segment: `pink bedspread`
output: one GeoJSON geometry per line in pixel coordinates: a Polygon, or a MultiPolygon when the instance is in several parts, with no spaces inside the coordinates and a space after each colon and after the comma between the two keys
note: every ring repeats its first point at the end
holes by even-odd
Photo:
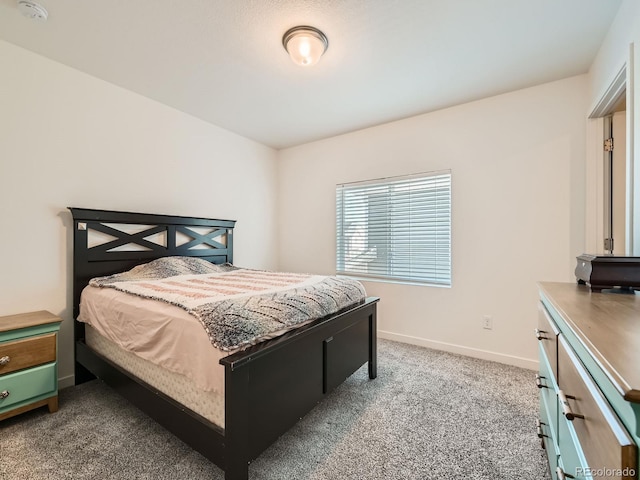
{"type": "Polygon", "coordinates": [[[220,359],[229,353],[212,347],[209,339],[198,319],[179,307],[160,302],[131,295],[112,289],[92,287],[86,287],[82,293],[79,320],[89,324],[105,337],[121,347],[143,358],[174,372],[187,376],[202,390],[224,392],[224,367],[218,364],[220,359]]]}

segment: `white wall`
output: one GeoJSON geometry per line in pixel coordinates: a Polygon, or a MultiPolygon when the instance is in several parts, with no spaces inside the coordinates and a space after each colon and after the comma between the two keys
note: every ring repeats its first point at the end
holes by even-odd
{"type": "Polygon", "coordinates": [[[276,151],[173,109],[34,54],[0,40],[0,68],[2,75],[0,94],[0,234],[0,315],[45,309],[61,316],[64,320],[60,337],[60,376],[62,385],[69,385],[73,371],[71,261],[71,219],[67,206],[237,219],[235,242],[235,262],[241,265],[262,268],[276,268],[276,151]]]}
{"type": "Polygon", "coordinates": [[[285,270],[333,273],[335,269],[335,187],[337,183],[445,169],[452,169],[453,195],[452,227],[453,285],[451,289],[372,282],[364,282],[369,294],[381,297],[378,324],[383,336],[534,368],[537,352],[533,332],[537,319],[536,303],[537,297],[536,281],[574,281],[575,256],[584,252],[584,169],[587,78],[583,75],[284,150],[279,153],[279,268],[285,270]],[[493,330],[482,330],[481,319],[486,314],[494,316],[493,330]]]}
{"type": "MultiPolygon", "coordinates": [[[[624,0],[592,65],[589,72],[588,112],[590,113],[605,94],[621,67],[627,64],[627,119],[628,125],[627,152],[633,166],[629,176],[633,179],[634,190],[630,189],[632,212],[634,218],[633,231],[633,255],[640,255],[640,2],[636,0],[624,0]]],[[[591,169],[598,167],[592,165],[599,161],[602,157],[599,151],[591,151],[598,149],[601,138],[598,131],[589,135],[589,160],[591,169]]],[[[588,238],[597,236],[594,232],[596,225],[587,230],[586,234],[588,238]]],[[[596,204],[589,210],[594,210],[600,206],[596,204]]],[[[594,174],[589,177],[599,180],[594,174]]],[[[590,184],[590,190],[595,188],[590,184]]]]}
{"type": "MultiPolygon", "coordinates": [[[[636,0],[623,0],[618,12],[611,26],[589,71],[589,100],[590,112],[603,95],[617,73],[620,69],[629,59],[629,47],[633,42],[637,45],[635,54],[636,66],[640,68],[640,52],[637,47],[640,47],[640,3],[636,0]]],[[[640,77],[636,75],[636,82],[640,82],[640,77]]]]}

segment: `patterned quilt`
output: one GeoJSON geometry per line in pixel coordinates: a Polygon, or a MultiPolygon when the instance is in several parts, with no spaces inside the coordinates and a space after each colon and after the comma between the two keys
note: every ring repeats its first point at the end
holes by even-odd
{"type": "Polygon", "coordinates": [[[225,351],[232,351],[277,335],[309,321],[327,316],[364,301],[366,293],[360,282],[347,278],[291,273],[273,272],[238,268],[228,264],[214,265],[204,260],[185,257],[166,257],[139,266],[127,272],[92,279],[89,284],[94,287],[113,288],[130,294],[161,301],[181,307],[200,320],[214,346],[225,351]]]}

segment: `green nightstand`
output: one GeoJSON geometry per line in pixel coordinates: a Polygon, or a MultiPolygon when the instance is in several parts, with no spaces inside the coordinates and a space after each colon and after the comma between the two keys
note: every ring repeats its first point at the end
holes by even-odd
{"type": "Polygon", "coordinates": [[[33,409],[47,405],[50,413],[58,410],[57,337],[61,322],[60,318],[46,311],[27,313],[0,317],[0,421],[33,409]]]}

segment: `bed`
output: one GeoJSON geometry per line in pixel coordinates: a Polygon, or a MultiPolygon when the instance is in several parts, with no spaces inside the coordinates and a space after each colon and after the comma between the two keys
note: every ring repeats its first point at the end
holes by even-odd
{"type": "MultiPolygon", "coordinates": [[[[223,409],[223,422],[216,421],[216,415],[192,406],[187,399],[166,393],[167,389],[140,374],[124,359],[108,352],[113,351],[84,322],[74,321],[76,385],[98,377],[179,438],[224,470],[226,480],[246,480],[250,462],[275,441],[335,388],[364,364],[368,364],[369,379],[375,379],[377,374],[376,329],[376,298],[367,297],[363,302],[330,315],[316,319],[280,335],[220,357],[218,361],[223,371],[223,398],[212,411],[223,409]]],[[[194,257],[218,265],[233,264],[233,232],[235,221],[153,214],[70,208],[73,219],[73,292],[74,320],[79,317],[81,294],[92,278],[112,275],[164,257],[194,257]],[[92,236],[102,237],[101,242],[92,242],[92,236]]]]}

